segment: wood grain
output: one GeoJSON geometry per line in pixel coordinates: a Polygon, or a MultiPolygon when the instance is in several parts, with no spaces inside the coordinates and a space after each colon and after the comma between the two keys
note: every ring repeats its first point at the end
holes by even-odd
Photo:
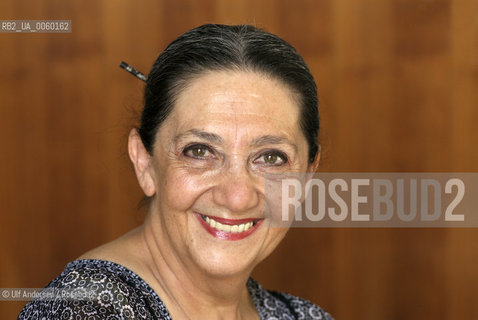
{"type": "MultiPolygon", "coordinates": [[[[401,171],[406,172],[472,172],[478,170],[478,107],[478,2],[474,0],[261,0],[189,0],[101,1],[7,0],[0,3],[0,19],[72,19],[72,34],[0,34],[0,147],[0,255],[0,287],[43,287],[62,270],[65,264],[87,250],[117,237],[141,223],[144,213],[137,205],[142,196],[126,154],[126,137],[141,108],[143,84],[120,69],[117,65],[124,60],[146,73],[161,50],[182,32],[204,23],[250,23],[278,34],[293,44],[307,61],[318,83],[322,123],[321,140],[323,150],[321,170],[351,172],[401,171]]],[[[254,275],[266,287],[290,292],[318,303],[338,319],[478,319],[478,306],[475,301],[478,288],[478,230],[471,229],[293,229],[272,256],[255,270],[254,275]]],[[[24,303],[0,302],[0,318],[15,318],[24,303]]]]}

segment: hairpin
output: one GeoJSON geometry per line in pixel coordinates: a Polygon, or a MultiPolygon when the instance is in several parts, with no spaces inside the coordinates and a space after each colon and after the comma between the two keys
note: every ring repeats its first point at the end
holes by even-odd
{"type": "Polygon", "coordinates": [[[120,64],[120,67],[124,69],[136,77],[145,82],[147,81],[148,77],[139,71],[138,71],[130,65],[122,61],[120,64]]]}

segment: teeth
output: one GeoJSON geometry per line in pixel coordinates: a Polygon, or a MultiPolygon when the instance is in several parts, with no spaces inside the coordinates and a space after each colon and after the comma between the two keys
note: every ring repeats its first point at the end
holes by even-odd
{"type": "Polygon", "coordinates": [[[206,221],[211,227],[216,228],[216,221],[212,219],[211,219],[208,217],[206,217],[206,221]]]}
{"type": "Polygon", "coordinates": [[[202,216],[206,218],[204,219],[211,227],[216,229],[222,231],[230,233],[238,233],[246,231],[252,227],[253,226],[253,222],[252,221],[247,223],[236,225],[229,225],[223,224],[212,219],[206,216],[202,216]]]}

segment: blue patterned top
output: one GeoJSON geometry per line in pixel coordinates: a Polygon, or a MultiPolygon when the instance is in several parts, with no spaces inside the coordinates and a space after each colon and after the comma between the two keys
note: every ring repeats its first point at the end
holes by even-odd
{"type": "MultiPolygon", "coordinates": [[[[30,301],[20,313],[18,319],[148,319],[171,320],[171,316],[163,302],[151,287],[134,272],[121,265],[110,261],[90,259],[70,261],[59,276],[48,284],[47,288],[64,290],[68,292],[74,292],[95,293],[91,296],[85,295],[80,299],[66,299],[59,294],[53,299],[39,299],[30,301]]],[[[319,307],[306,300],[284,293],[264,290],[255,280],[250,278],[246,284],[261,320],[298,319],[316,319],[333,320],[331,316],[319,307]]]]}

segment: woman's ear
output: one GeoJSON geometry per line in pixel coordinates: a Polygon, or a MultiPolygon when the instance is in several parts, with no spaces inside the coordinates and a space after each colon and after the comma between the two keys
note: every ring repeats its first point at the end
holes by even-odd
{"type": "Polygon", "coordinates": [[[146,196],[150,197],[154,195],[156,191],[154,182],[153,171],[150,165],[151,160],[151,156],[145,148],[139,135],[138,131],[135,129],[131,129],[128,139],[128,151],[131,162],[132,161],[139,184],[146,196]]]}
{"type": "Polygon", "coordinates": [[[318,145],[318,150],[315,157],[313,162],[310,165],[309,163],[308,172],[313,173],[315,173],[318,169],[319,164],[320,160],[321,151],[321,147],[322,146],[318,145]]]}

